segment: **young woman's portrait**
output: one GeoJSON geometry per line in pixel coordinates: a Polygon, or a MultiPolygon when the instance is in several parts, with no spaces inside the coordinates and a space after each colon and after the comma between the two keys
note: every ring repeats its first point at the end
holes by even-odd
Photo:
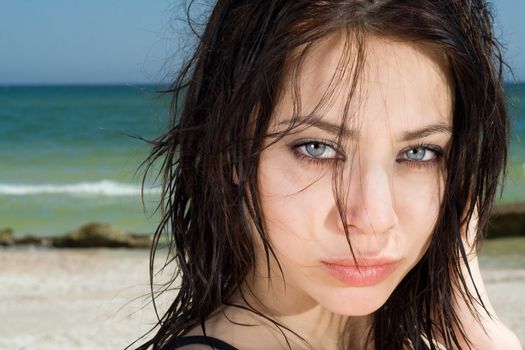
{"type": "Polygon", "coordinates": [[[455,0],[303,0],[17,1],[2,1],[0,53],[0,349],[254,350],[521,350],[525,341],[525,113],[525,33],[525,1],[455,0]]]}
{"type": "Polygon", "coordinates": [[[166,237],[169,248],[169,262],[178,269],[169,287],[179,292],[159,321],[159,327],[140,349],[522,349],[516,336],[500,321],[488,297],[478,268],[477,251],[484,237],[494,197],[506,163],[509,128],[502,83],[505,64],[495,35],[489,4],[484,1],[218,1],[211,12],[194,53],[172,86],[172,127],[157,142],[149,161],[162,161],[163,213],[154,242],[166,237]]]}

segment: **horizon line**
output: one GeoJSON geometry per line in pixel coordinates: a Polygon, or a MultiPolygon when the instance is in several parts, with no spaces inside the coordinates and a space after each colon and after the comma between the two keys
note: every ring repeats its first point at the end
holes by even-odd
{"type": "MultiPolygon", "coordinates": [[[[168,85],[172,82],[149,82],[145,81],[141,82],[121,82],[115,81],[117,82],[0,82],[0,87],[37,87],[68,86],[119,86],[152,85],[157,85],[155,86],[164,85],[168,85]]],[[[525,84],[525,79],[512,81],[506,80],[502,82],[505,84],[525,84]]]]}
{"type": "Polygon", "coordinates": [[[169,85],[171,82],[14,82],[0,82],[0,87],[28,87],[61,86],[125,86],[148,85],[169,85]]]}

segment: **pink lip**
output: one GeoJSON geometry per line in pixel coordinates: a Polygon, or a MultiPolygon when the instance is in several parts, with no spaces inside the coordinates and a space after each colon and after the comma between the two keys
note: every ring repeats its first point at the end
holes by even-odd
{"type": "Polygon", "coordinates": [[[385,258],[357,258],[358,267],[353,259],[330,259],[321,261],[322,264],[332,276],[349,286],[356,287],[363,287],[375,285],[383,281],[396,269],[399,264],[399,261],[385,258]]]}

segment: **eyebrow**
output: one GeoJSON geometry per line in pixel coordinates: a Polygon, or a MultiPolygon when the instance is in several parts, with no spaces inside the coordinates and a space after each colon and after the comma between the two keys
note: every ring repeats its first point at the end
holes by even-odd
{"type": "Polygon", "coordinates": [[[435,123],[437,124],[432,124],[416,130],[404,132],[401,141],[409,141],[422,138],[428,136],[439,133],[450,134],[452,133],[452,129],[450,125],[441,123],[435,123]]]}
{"type": "MultiPolygon", "coordinates": [[[[300,117],[298,118],[300,125],[298,126],[305,125],[318,128],[332,134],[337,135],[341,133],[343,137],[347,138],[350,137],[355,136],[355,131],[346,129],[346,128],[342,129],[340,125],[331,123],[323,120],[319,118],[302,118],[300,117]]],[[[292,122],[292,120],[286,120],[278,124],[281,125],[290,125],[292,122]]]]}
{"type": "MultiPolygon", "coordinates": [[[[439,122],[437,123],[431,124],[418,129],[403,132],[401,139],[402,142],[410,141],[426,137],[435,134],[441,133],[446,134],[452,134],[452,127],[448,124],[439,122]]],[[[301,125],[305,124],[309,126],[318,128],[332,134],[337,135],[341,133],[343,137],[351,137],[357,135],[354,130],[345,129],[341,130],[341,126],[318,118],[299,118],[301,125]]],[[[279,125],[288,124],[290,126],[291,120],[280,122],[279,125]]]]}

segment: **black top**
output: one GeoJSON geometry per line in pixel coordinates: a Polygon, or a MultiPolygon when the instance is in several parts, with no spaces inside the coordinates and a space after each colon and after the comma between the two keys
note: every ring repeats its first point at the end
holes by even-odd
{"type": "Polygon", "coordinates": [[[216,338],[211,337],[207,336],[185,336],[187,337],[182,337],[174,339],[164,350],[171,350],[178,349],[184,346],[189,345],[198,344],[207,345],[216,350],[238,350],[238,349],[223,341],[216,338]]]}

